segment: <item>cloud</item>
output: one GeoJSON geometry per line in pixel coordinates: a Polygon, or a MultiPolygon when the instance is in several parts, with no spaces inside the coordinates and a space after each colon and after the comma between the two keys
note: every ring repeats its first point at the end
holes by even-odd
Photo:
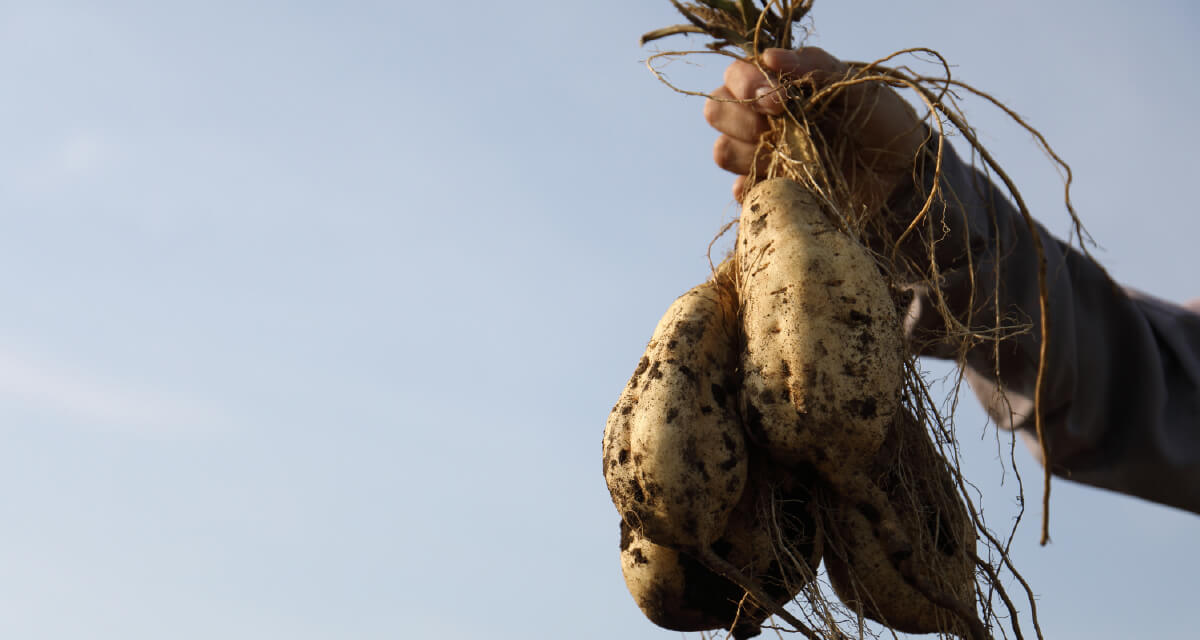
{"type": "Polygon", "coordinates": [[[118,379],[102,371],[90,370],[65,362],[0,345],[0,411],[6,406],[66,420],[100,431],[111,431],[152,438],[201,435],[224,430],[229,426],[229,420],[210,408],[199,405],[181,395],[118,379]]]}
{"type": "Polygon", "coordinates": [[[82,133],[67,138],[61,142],[58,148],[53,152],[51,165],[57,168],[61,173],[69,176],[90,174],[102,167],[111,152],[110,145],[106,144],[99,136],[93,133],[82,133]]]}
{"type": "Polygon", "coordinates": [[[23,162],[8,168],[13,185],[28,193],[43,194],[86,183],[104,177],[119,163],[121,155],[120,149],[112,136],[98,130],[78,130],[16,143],[19,156],[27,159],[23,162]]]}

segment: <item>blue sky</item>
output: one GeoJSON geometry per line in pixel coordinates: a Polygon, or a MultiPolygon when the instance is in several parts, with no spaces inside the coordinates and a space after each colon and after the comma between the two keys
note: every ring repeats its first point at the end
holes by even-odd
{"type": "MultiPolygon", "coordinates": [[[[0,317],[0,635],[7,638],[678,638],[645,622],[624,589],[617,560],[617,520],[600,475],[600,439],[606,415],[667,303],[706,275],[705,247],[717,228],[736,214],[697,100],[670,93],[641,66],[640,32],[677,21],[666,1],[586,6],[578,3],[232,2],[9,2],[0,5],[0,288],[8,310],[0,317]]],[[[1076,169],[1076,204],[1116,279],[1172,300],[1200,296],[1194,273],[1193,151],[1200,143],[1195,119],[1198,9],[1188,2],[904,2],[819,0],[813,42],[849,59],[870,59],[910,45],[935,47],[957,65],[957,75],[995,93],[1042,130],[1076,169]]],[[[1059,481],[1054,488],[1052,546],[1037,548],[1036,509],[1018,536],[1017,559],[1034,585],[1048,638],[1185,637],[1199,559],[1197,517],[1059,481]]],[[[1066,231],[1058,177],[1028,137],[976,101],[966,111],[1051,230],[1066,231]]],[[[987,488],[998,479],[997,442],[971,398],[957,417],[976,481],[987,488]]],[[[670,67],[672,77],[695,89],[716,88],[724,62],[714,58],[670,67]]],[[[1012,514],[1012,485],[988,489],[987,514],[999,525],[1012,514]]],[[[1038,470],[1018,451],[1026,479],[1038,470]]]]}

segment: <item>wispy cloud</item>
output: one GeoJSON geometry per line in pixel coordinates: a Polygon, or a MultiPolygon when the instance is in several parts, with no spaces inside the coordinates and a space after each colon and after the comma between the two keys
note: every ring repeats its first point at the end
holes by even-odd
{"type": "Polygon", "coordinates": [[[66,138],[54,152],[52,158],[52,165],[64,174],[69,175],[90,174],[102,166],[112,154],[111,145],[94,132],[85,132],[66,138]]]}
{"type": "Polygon", "coordinates": [[[226,430],[231,422],[219,412],[199,404],[183,395],[116,378],[100,370],[90,370],[68,362],[0,344],[0,412],[4,407],[54,416],[88,428],[155,438],[199,435],[226,430]]]}
{"type": "Polygon", "coordinates": [[[26,188],[41,191],[60,188],[101,174],[116,161],[117,150],[110,136],[95,130],[84,130],[65,133],[53,139],[44,140],[42,148],[31,150],[28,162],[19,173],[21,184],[26,188]]]}

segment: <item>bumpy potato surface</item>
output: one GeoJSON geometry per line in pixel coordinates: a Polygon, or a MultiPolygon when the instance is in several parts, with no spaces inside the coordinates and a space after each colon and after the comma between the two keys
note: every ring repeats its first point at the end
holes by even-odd
{"type": "Polygon", "coordinates": [[[727,265],[710,281],[696,287],[674,301],[657,326],[644,355],[610,415],[604,438],[604,473],[613,502],[624,520],[654,543],[674,547],[705,548],[723,532],[727,519],[743,493],[747,475],[747,448],[736,405],[737,311],[733,290],[726,278],[727,265]]]}
{"type": "Polygon", "coordinates": [[[738,286],[745,335],[743,392],[744,420],[750,435],[781,460],[811,463],[826,476],[836,476],[844,468],[863,469],[884,439],[902,395],[904,361],[907,356],[895,305],[870,253],[834,225],[811,194],[792,180],[776,178],[755,185],[744,200],[737,238],[738,286]]]}

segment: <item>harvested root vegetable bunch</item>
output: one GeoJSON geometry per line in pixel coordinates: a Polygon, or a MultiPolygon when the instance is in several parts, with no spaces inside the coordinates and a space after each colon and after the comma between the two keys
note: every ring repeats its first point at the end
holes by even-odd
{"type": "MultiPolygon", "coordinates": [[[[882,66],[854,62],[845,78],[816,87],[805,79],[782,78],[779,93],[787,107],[759,142],[766,175],[750,175],[733,256],[716,269],[715,278],[677,299],[658,326],[646,352],[608,419],[604,441],[604,475],[622,521],[622,571],[636,603],[654,623],[676,630],[730,629],[736,638],[751,637],[773,614],[810,639],[874,636],[864,618],[895,630],[971,638],[1022,637],[1017,606],[1004,587],[1010,577],[1022,584],[1037,637],[1042,638],[1031,589],[1012,565],[1007,544],[985,527],[957,465],[952,422],[939,415],[904,341],[897,292],[922,277],[946,326],[947,344],[1004,340],[1004,326],[979,328],[955,316],[940,292],[935,238],[943,237],[928,211],[938,197],[943,120],[953,124],[1009,189],[1030,226],[1033,222],[1015,189],[955,109],[949,87],[972,88],[948,78],[929,78],[882,66]],[[872,170],[895,172],[858,157],[826,117],[846,88],[870,82],[911,88],[929,109],[931,140],[916,165],[933,168],[926,204],[905,230],[884,217],[872,170]],[[927,241],[928,255],[916,257],[897,248],[927,241]],[[804,605],[803,620],[783,607],[790,602],[804,605]],[[815,569],[823,557],[826,579],[815,569]]],[[[707,34],[710,49],[753,63],[767,47],[791,48],[795,24],[807,15],[813,0],[701,0],[687,4],[671,0],[688,23],[648,33],[644,42],[679,34],[707,34]]],[[[1042,308],[1043,339],[1049,322],[1042,308]]]]}

